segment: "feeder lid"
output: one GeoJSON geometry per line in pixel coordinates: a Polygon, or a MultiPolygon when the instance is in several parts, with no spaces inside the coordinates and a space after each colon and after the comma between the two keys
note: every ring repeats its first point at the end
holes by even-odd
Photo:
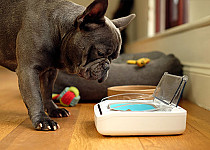
{"type": "Polygon", "coordinates": [[[177,106],[181,97],[186,83],[188,79],[188,77],[184,75],[185,76],[179,76],[168,74],[168,72],[165,72],[157,86],[155,92],[153,93],[153,97],[157,99],[162,101],[167,104],[171,104],[177,106]]]}

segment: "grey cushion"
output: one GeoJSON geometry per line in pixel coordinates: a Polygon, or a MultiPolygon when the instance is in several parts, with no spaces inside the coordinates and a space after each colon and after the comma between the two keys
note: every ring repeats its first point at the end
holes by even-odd
{"type": "Polygon", "coordinates": [[[64,72],[60,71],[56,82],[54,92],[59,94],[65,87],[70,86],[75,86],[79,89],[82,102],[97,102],[104,97],[107,96],[107,88],[112,86],[127,85],[157,85],[164,72],[168,72],[171,74],[182,75],[182,66],[179,61],[174,55],[170,54],[171,55],[166,55],[160,52],[148,52],[150,53],[127,54],[122,55],[116,60],[111,64],[111,66],[108,79],[104,83],[99,83],[96,81],[89,81],[79,77],[76,75],[70,75],[64,72]],[[146,57],[151,59],[150,63],[145,66],[146,67],[140,68],[135,65],[126,64],[127,59],[132,59],[136,60],[143,57],[146,57]]]}

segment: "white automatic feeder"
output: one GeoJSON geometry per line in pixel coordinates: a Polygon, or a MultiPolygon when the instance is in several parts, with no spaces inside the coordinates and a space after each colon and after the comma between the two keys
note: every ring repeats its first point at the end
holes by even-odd
{"type": "Polygon", "coordinates": [[[107,97],[102,99],[100,103],[99,103],[94,106],[95,120],[95,124],[98,132],[103,135],[121,136],[136,135],[166,135],[181,134],[185,131],[186,127],[186,121],[187,111],[181,107],[177,106],[183,92],[186,83],[188,79],[187,76],[177,76],[166,73],[162,77],[152,97],[145,94],[134,93],[120,94],[107,97]]]}

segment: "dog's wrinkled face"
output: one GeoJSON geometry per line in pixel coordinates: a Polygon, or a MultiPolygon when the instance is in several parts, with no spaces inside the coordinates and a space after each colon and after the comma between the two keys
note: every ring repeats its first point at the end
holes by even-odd
{"type": "Polygon", "coordinates": [[[87,8],[82,15],[78,16],[75,22],[75,28],[74,32],[68,34],[65,39],[63,46],[65,50],[64,49],[63,56],[63,60],[69,73],[75,73],[82,77],[86,79],[93,80],[99,80],[97,81],[102,82],[107,78],[108,74],[109,66],[112,60],[118,57],[120,50],[122,41],[121,40],[120,30],[129,24],[131,20],[136,16],[131,14],[130,16],[118,19],[112,21],[105,17],[104,16],[108,4],[107,0],[97,0],[90,4],[87,8]]]}
{"type": "Polygon", "coordinates": [[[69,71],[70,72],[76,73],[82,77],[87,78],[85,79],[95,80],[99,79],[102,82],[107,76],[107,74],[111,60],[116,58],[119,54],[120,50],[121,40],[119,29],[117,29],[111,21],[107,18],[106,17],[105,24],[94,27],[94,29],[84,30],[78,30],[71,34],[68,39],[68,45],[66,45],[68,50],[65,55],[66,60],[65,64],[66,64],[69,71]]]}

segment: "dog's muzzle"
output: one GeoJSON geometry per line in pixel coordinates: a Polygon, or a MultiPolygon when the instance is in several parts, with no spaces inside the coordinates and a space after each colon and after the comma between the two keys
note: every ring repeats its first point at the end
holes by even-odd
{"type": "Polygon", "coordinates": [[[79,75],[84,78],[90,80],[98,80],[99,83],[103,82],[104,81],[105,81],[108,76],[108,74],[110,62],[108,59],[102,58],[89,63],[86,65],[80,68],[80,70],[79,75]]]}

